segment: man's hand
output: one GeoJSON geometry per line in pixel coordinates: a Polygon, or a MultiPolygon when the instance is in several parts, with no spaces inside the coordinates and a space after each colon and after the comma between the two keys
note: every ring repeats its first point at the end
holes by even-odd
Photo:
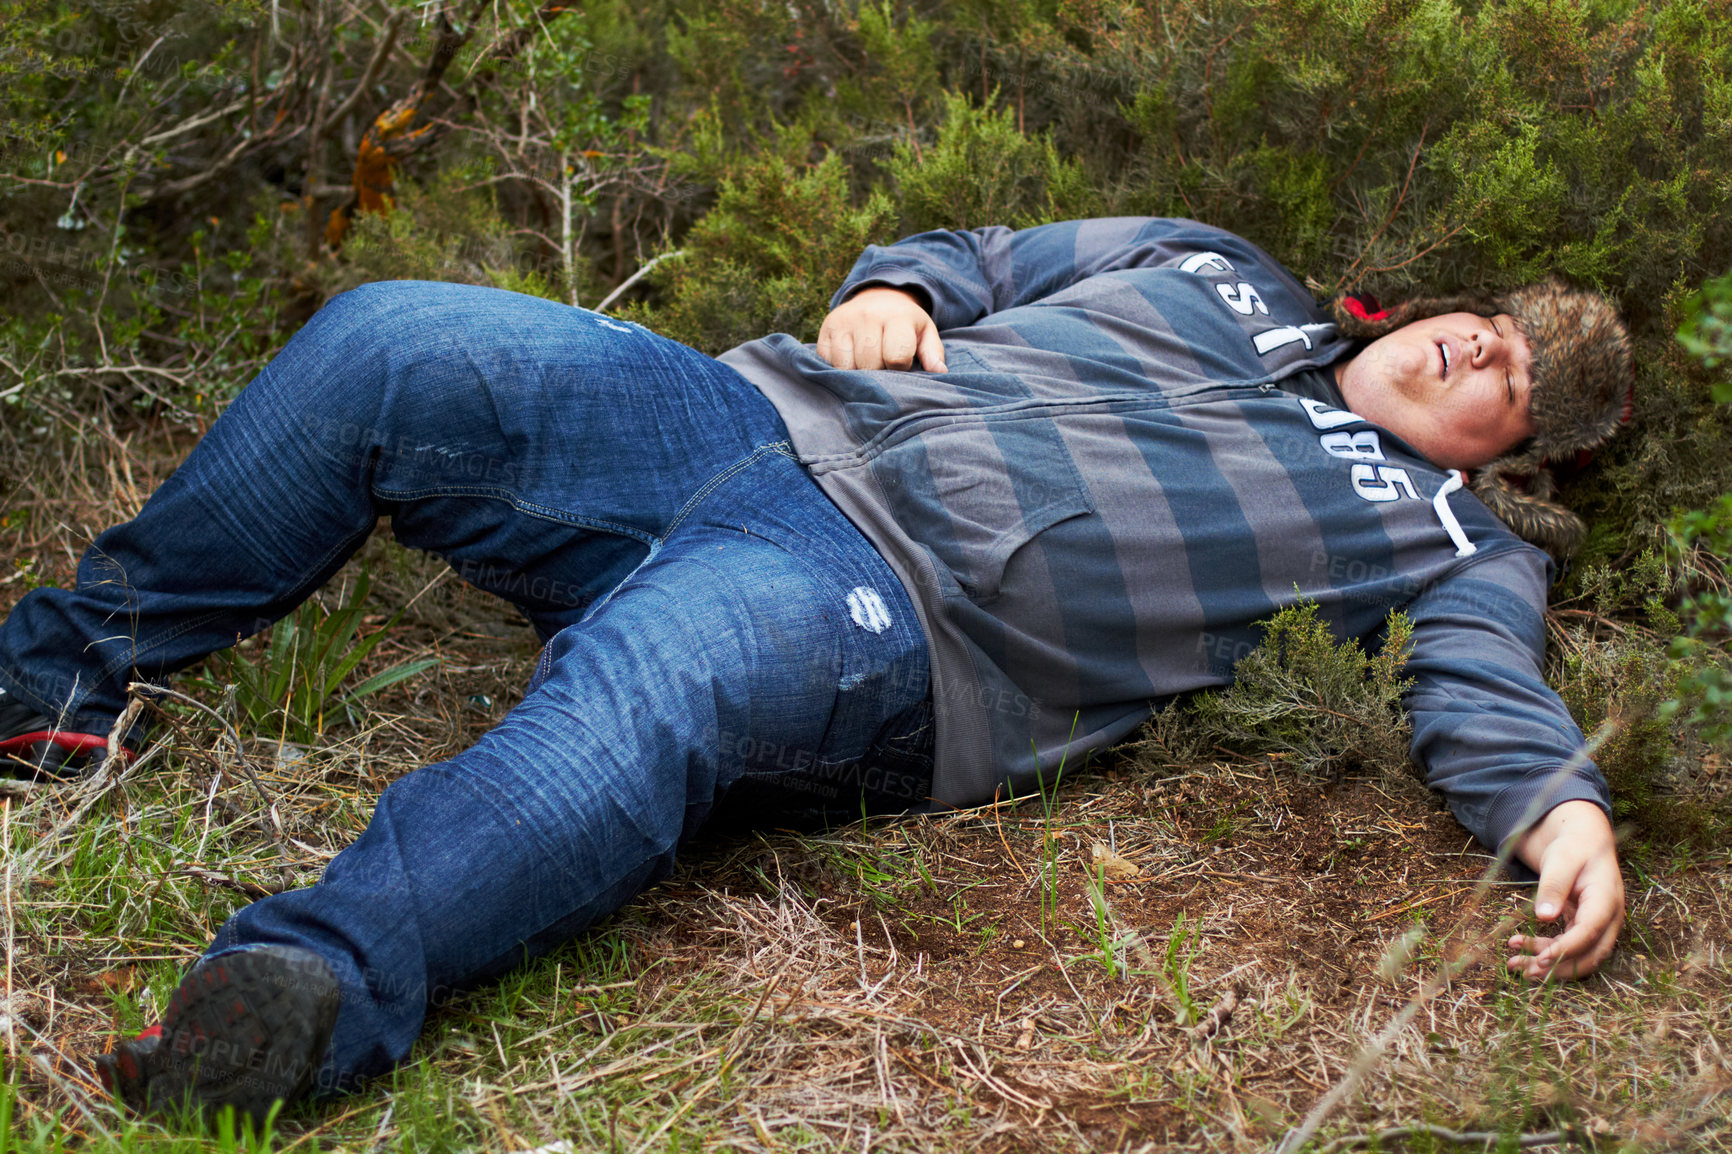
{"type": "Polygon", "coordinates": [[[1572,799],[1555,807],[1522,838],[1516,855],[1541,875],[1535,898],[1535,916],[1542,923],[1564,918],[1565,931],[1555,939],[1516,934],[1506,943],[1515,953],[1506,960],[1507,968],[1532,980],[1581,978],[1592,972],[1612,953],[1625,913],[1624,889],[1617,861],[1615,835],[1603,811],[1593,802],[1572,799]]]}
{"type": "Polygon", "coordinates": [[[836,308],[823,321],[816,344],[817,353],[837,369],[909,369],[917,354],[921,368],[935,373],[947,370],[937,326],[912,295],[899,289],[881,286],[864,289],[836,308]]]}

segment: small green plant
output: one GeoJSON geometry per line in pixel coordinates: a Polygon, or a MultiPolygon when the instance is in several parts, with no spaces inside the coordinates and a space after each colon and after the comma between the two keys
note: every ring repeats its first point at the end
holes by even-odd
{"type": "Polygon", "coordinates": [[[1113,918],[1105,896],[1105,864],[1097,864],[1089,879],[1088,891],[1095,918],[1092,934],[1097,946],[1096,954],[1109,978],[1116,978],[1128,971],[1123,954],[1128,942],[1128,935],[1114,935],[1113,930],[1113,918]]]}
{"type": "MultiPolygon", "coordinates": [[[[1043,809],[1043,816],[1041,851],[1038,866],[1040,882],[1040,930],[1043,936],[1050,936],[1050,928],[1056,928],[1058,899],[1058,857],[1061,844],[1054,830],[1054,818],[1057,801],[1057,792],[1063,776],[1068,758],[1069,742],[1068,737],[1066,751],[1061,760],[1049,789],[1041,770],[1037,752],[1035,766],[1036,777],[1043,809]]],[[[1072,739],[1081,713],[1073,718],[1072,739]]]]}
{"type": "Polygon", "coordinates": [[[1201,924],[1195,921],[1187,922],[1186,914],[1182,910],[1177,916],[1169,934],[1162,968],[1174,1006],[1176,1024],[1186,1028],[1201,1020],[1202,1013],[1189,991],[1190,968],[1201,946],[1201,924]]]}
{"type": "Polygon", "coordinates": [[[966,913],[967,908],[963,894],[983,883],[976,881],[960,888],[949,899],[951,910],[950,917],[938,919],[959,935],[964,934],[972,923],[986,917],[984,913],[966,913]]]}
{"type": "Polygon", "coordinates": [[[369,575],[363,571],[350,598],[333,613],[310,601],[273,625],[268,642],[255,657],[233,649],[213,656],[206,674],[194,681],[220,694],[226,685],[234,685],[239,724],[253,732],[276,730],[281,740],[310,744],[325,731],[328,714],[339,708],[352,721],[352,706],[362,699],[440,664],[436,659],[401,662],[366,679],[345,692],[339,692],[344,681],[370,655],[403,615],[400,609],[381,628],[364,636],[360,634],[364,604],[371,590],[369,575]]]}

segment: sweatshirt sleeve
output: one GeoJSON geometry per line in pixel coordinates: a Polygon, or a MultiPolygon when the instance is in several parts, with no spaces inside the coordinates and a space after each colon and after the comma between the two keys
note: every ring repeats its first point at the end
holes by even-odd
{"type": "Polygon", "coordinates": [[[913,235],[886,246],[869,246],[831,300],[832,309],[861,289],[873,286],[898,287],[923,297],[940,330],[964,327],[992,313],[1032,303],[1096,274],[1124,269],[1154,267],[1212,258],[1234,266],[1253,265],[1278,278],[1298,299],[1310,301],[1309,295],[1279,264],[1250,242],[1211,226],[1179,219],[1126,217],[1054,223],[1016,231],[999,225],[966,231],[940,230],[913,235]]]}
{"type": "Polygon", "coordinates": [[[1494,552],[1422,593],[1406,610],[1414,625],[1413,650],[1406,670],[1414,684],[1404,700],[1413,722],[1412,755],[1426,770],[1429,784],[1442,793],[1461,824],[1494,849],[1518,829],[1529,805],[1542,798],[1540,814],[1568,800],[1590,800],[1610,814],[1609,788],[1591,761],[1558,780],[1557,770],[1583,747],[1584,737],[1560,698],[1544,681],[1546,559],[1537,549],[1524,548],[1494,552]]]}

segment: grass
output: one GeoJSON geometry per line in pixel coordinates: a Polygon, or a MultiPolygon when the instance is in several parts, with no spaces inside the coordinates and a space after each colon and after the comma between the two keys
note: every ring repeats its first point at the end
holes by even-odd
{"type": "MultiPolygon", "coordinates": [[[[1031,798],[933,818],[861,821],[817,835],[777,832],[699,839],[672,878],[556,954],[434,1010],[410,1062],[358,1095],[297,1109],[279,1120],[271,1150],[528,1151],[561,1140],[580,1151],[699,1150],[1269,1150],[1348,1072],[1360,1050],[1436,971],[1520,909],[1513,886],[1477,906],[1470,891],[1486,859],[1444,811],[1378,774],[1312,782],[1272,759],[1217,756],[1173,766],[1131,746],[1031,798]],[[1098,842],[1136,869],[1107,873],[1093,849],[1098,842]]],[[[471,744],[520,694],[537,647],[501,604],[441,577],[439,565],[378,540],[366,551],[381,614],[409,607],[355,675],[437,657],[442,664],[377,693],[357,724],[333,727],[302,761],[246,751],[256,787],[208,716],[173,707],[137,767],[102,787],[21,788],[0,796],[4,851],[5,1067],[0,1150],[237,1150],[238,1138],[118,1117],[93,1090],[89,1060],[111,1040],[155,1020],[184,967],[229,913],[263,892],[308,882],[364,826],[376,793],[399,774],[471,744]]],[[[1655,838],[1629,855],[1630,929],[1606,973],[1586,983],[1537,990],[1480,961],[1425,1002],[1351,1100],[1325,1123],[1312,1150],[1368,1149],[1383,1131],[1382,1150],[1467,1150],[1417,1126],[1491,1135],[1507,1149],[1522,1135],[1560,1135],[1543,1149],[1732,1149],[1732,855],[1723,848],[1682,852],[1655,838]]],[[[16,443],[0,447],[18,479],[0,545],[0,570],[65,580],[85,536],[122,508],[98,447],[79,460],[16,443]]],[[[185,444],[167,439],[131,447],[138,486],[158,480],[185,444]]],[[[0,586],[1,609],[22,590],[0,586]]]]}

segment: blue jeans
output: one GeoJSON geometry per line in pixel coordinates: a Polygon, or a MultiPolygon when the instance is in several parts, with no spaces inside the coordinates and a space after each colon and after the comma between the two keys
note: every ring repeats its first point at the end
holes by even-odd
{"type": "Polygon", "coordinates": [[[439,553],[462,577],[515,603],[547,642],[523,701],[468,751],[404,776],[382,793],[366,832],[331,862],[316,886],[258,900],[223,925],[210,952],[270,942],[310,948],[330,962],[343,988],[342,1008],[319,1085],[342,1089],[403,1059],[419,1033],[427,1005],[562,943],[668,873],[678,847],[732,790],[756,811],[853,813],[910,808],[927,795],[931,760],[928,650],[912,605],[890,568],[791,456],[782,422],[768,401],[730,368],[639,327],[531,297],[471,286],[385,281],[331,300],[248,387],[134,520],[101,535],[80,563],[77,589],[31,591],[0,626],[0,686],[82,731],[107,732],[130,677],[160,678],[285,614],[335,573],[385,514],[403,544],[439,553]]]}

